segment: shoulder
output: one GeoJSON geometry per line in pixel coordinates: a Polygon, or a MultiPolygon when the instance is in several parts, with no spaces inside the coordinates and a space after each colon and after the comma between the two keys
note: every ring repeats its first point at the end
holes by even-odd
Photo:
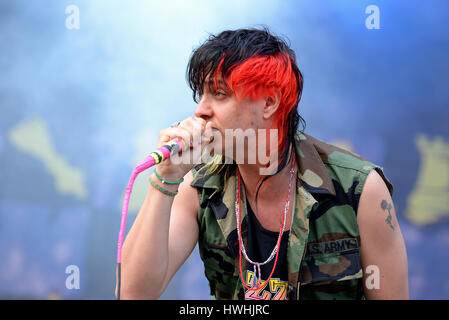
{"type": "Polygon", "coordinates": [[[390,199],[392,194],[389,189],[385,182],[383,177],[381,176],[382,172],[377,170],[371,170],[367,176],[364,187],[363,192],[363,193],[378,194],[376,195],[381,194],[385,196],[389,195],[390,199]]]}
{"type": "Polygon", "coordinates": [[[311,142],[318,153],[323,163],[329,166],[341,167],[342,168],[355,170],[360,172],[365,173],[369,172],[375,165],[358,154],[352,151],[347,150],[338,146],[326,142],[316,138],[309,135],[305,135],[311,142]]]}
{"type": "Polygon", "coordinates": [[[355,187],[355,191],[360,194],[366,183],[369,181],[370,185],[374,184],[386,186],[391,196],[393,193],[393,185],[384,173],[384,168],[368,160],[362,156],[356,153],[318,139],[309,135],[305,135],[308,140],[312,143],[320,158],[327,170],[332,180],[336,181],[346,189],[350,187],[355,187]]]}
{"type": "MultiPolygon", "coordinates": [[[[361,220],[373,222],[372,219],[377,219],[384,215],[379,213],[383,213],[394,214],[394,207],[391,193],[383,178],[376,170],[372,170],[368,175],[365,182],[361,196],[360,201],[358,218],[360,223],[361,220]],[[372,212],[379,212],[373,215],[372,212]]],[[[388,223],[393,230],[392,220],[388,223]]]]}

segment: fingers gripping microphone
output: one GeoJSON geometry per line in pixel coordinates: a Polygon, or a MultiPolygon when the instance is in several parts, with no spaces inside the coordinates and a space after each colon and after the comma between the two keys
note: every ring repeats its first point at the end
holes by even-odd
{"type": "Polygon", "coordinates": [[[138,175],[143,171],[151,167],[164,161],[173,155],[188,149],[188,144],[181,138],[175,138],[164,145],[158,148],[148,156],[134,170],[129,180],[126,190],[122,209],[121,220],[118,242],[117,253],[118,276],[117,291],[117,298],[120,299],[121,259],[122,249],[123,243],[129,204],[129,200],[134,182],[138,175]]]}

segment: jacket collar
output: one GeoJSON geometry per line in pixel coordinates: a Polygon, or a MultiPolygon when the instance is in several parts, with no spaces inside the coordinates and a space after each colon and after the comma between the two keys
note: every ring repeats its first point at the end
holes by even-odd
{"type": "Polygon", "coordinates": [[[327,194],[335,196],[336,194],[333,183],[324,163],[326,161],[327,155],[318,153],[320,150],[318,146],[320,141],[308,135],[297,132],[295,136],[295,146],[299,169],[299,178],[307,191],[312,194],[327,194]]]}

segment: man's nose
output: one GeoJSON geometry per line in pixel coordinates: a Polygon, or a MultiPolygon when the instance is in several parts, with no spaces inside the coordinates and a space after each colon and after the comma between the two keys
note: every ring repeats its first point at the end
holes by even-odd
{"type": "Polygon", "coordinates": [[[212,107],[209,99],[206,98],[205,95],[203,95],[194,112],[195,116],[198,117],[202,118],[205,120],[206,120],[212,117],[213,113],[212,107]]]}

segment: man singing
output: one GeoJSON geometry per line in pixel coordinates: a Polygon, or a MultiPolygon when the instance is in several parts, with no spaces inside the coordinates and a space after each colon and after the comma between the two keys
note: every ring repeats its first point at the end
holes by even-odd
{"type": "Polygon", "coordinates": [[[264,29],[241,29],[212,36],[193,52],[187,68],[187,78],[197,105],[194,115],[160,132],[159,147],[175,137],[182,137],[190,147],[181,155],[184,161],[167,160],[156,166],[150,182],[145,200],[124,243],[121,268],[121,299],[156,299],[163,293],[170,280],[198,244],[212,296],[217,299],[283,299],[294,300],[317,299],[409,299],[406,249],[391,199],[393,188],[380,167],[355,154],[319,140],[298,130],[298,125],[304,123],[297,110],[303,87],[303,78],[296,61],[295,54],[285,41],[264,29]],[[207,161],[198,161],[194,153],[208,148],[213,151],[207,161]],[[241,135],[254,134],[254,139],[241,135]]]}

